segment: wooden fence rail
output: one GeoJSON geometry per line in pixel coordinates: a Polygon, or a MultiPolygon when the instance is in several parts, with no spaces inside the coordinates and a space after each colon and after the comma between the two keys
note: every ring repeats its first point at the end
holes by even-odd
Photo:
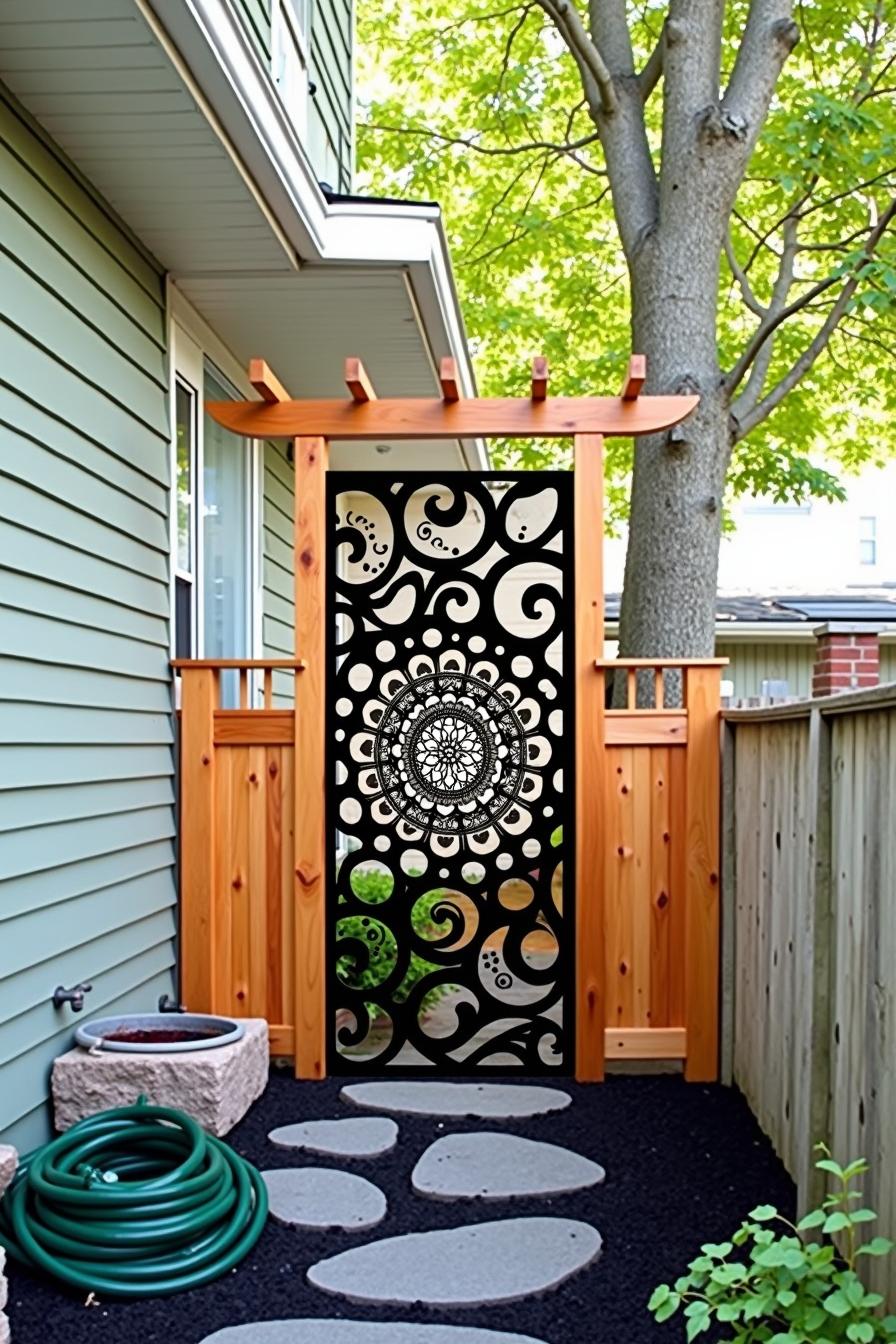
{"type": "MultiPolygon", "coordinates": [[[[824,1140],[841,1162],[862,1155],[872,1164],[865,1199],[881,1215],[883,1233],[896,1234],[896,684],[869,691],[765,708],[725,711],[723,802],[725,949],[725,1063],[797,1184],[801,1208],[816,1201],[825,1181],[814,1168],[813,1144],[824,1140]]],[[[896,1299],[896,1272],[889,1261],[868,1265],[875,1287],[896,1299]]]]}
{"type": "MultiPolygon", "coordinates": [[[[630,700],[624,708],[603,710],[603,693],[594,697],[602,718],[605,744],[596,764],[597,779],[578,780],[583,806],[599,809],[603,824],[603,857],[583,881],[583,897],[599,915],[591,933],[602,949],[605,1055],[607,1059],[682,1059],[687,1078],[704,1081],[717,1076],[718,1045],[719,763],[719,681],[724,660],[619,660],[594,664],[594,678],[624,676],[630,700]],[[668,708],[663,679],[676,688],[668,708]],[[651,691],[646,698],[637,689],[643,682],[651,691]]],[[[295,819],[297,815],[296,732],[302,721],[299,695],[290,709],[274,708],[273,672],[309,677],[301,660],[177,661],[181,681],[180,778],[182,996],[191,1009],[268,1018],[273,1055],[297,1057],[304,1013],[324,1013],[320,943],[304,935],[295,897],[295,819]]],[[[323,801],[306,787],[305,795],[319,812],[323,801]]]]}

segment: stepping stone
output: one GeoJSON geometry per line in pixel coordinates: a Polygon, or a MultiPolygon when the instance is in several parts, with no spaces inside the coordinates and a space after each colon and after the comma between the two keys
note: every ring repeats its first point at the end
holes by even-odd
{"type": "Polygon", "coordinates": [[[271,1131],[267,1137],[274,1145],[334,1156],[363,1158],[380,1155],[392,1149],[397,1141],[398,1127],[395,1121],[385,1117],[361,1117],[349,1119],[309,1121],[280,1127],[271,1131]]]}
{"type": "Polygon", "coordinates": [[[268,1170],[261,1173],[267,1187],[271,1217],[289,1226],[319,1228],[339,1228],[349,1231],[366,1229],[381,1222],[387,1211],[386,1197],[377,1186],[357,1175],[322,1168],[307,1167],[268,1170]]]}
{"type": "Polygon", "coordinates": [[[358,1303],[419,1304],[435,1307],[470,1307],[510,1302],[555,1288],[598,1257],[603,1239],[588,1223],[561,1218],[533,1217],[485,1222],[461,1227],[384,1238],[343,1252],[314,1264],[306,1274],[311,1285],[358,1303]]]}
{"type": "Polygon", "coordinates": [[[222,1329],[205,1339],[201,1344],[393,1344],[466,1344],[545,1344],[530,1336],[457,1325],[427,1325],[408,1323],[389,1323],[320,1318],[256,1322],[222,1329]]]}
{"type": "Polygon", "coordinates": [[[396,1081],[353,1084],[342,1088],[340,1096],[345,1100],[366,1108],[423,1115],[507,1119],[524,1118],[563,1109],[571,1105],[571,1097],[561,1090],[539,1086],[500,1084],[467,1084],[443,1082],[408,1082],[396,1081]]]}
{"type": "Polygon", "coordinates": [[[440,1198],[493,1199],[562,1194],[590,1187],[603,1181],[606,1173],[598,1164],[561,1146],[502,1133],[484,1132],[443,1136],[430,1145],[420,1158],[412,1173],[412,1187],[418,1193],[440,1198]]]}

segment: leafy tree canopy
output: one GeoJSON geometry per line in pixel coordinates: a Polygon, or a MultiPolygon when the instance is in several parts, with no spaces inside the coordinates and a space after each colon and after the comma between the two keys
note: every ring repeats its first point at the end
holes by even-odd
{"type": "MultiPolygon", "coordinates": [[[[359,7],[360,85],[359,167],[366,190],[441,202],[482,393],[525,392],[531,355],[548,355],[554,393],[603,391],[619,384],[630,349],[628,270],[618,237],[606,164],[575,59],[556,22],[565,0],[460,0],[368,0],[359,7]]],[[[736,440],[727,477],[732,493],[767,492],[782,499],[843,495],[841,483],[821,462],[849,471],[893,452],[896,442],[896,244],[891,230],[877,240],[871,257],[861,251],[891,204],[896,184],[896,8],[876,0],[803,0],[794,7],[801,40],[782,68],[770,111],[737,195],[722,272],[717,328],[720,367],[735,369],[761,324],[784,313],[741,386],[754,407],[793,367],[827,321],[846,280],[855,273],[858,283],[822,353],[786,393],[736,440]]],[[[677,5],[646,0],[626,6],[652,156],[659,170],[663,116],[674,115],[661,92],[664,25],[677,5]]],[[[609,503],[616,519],[625,514],[632,445],[615,440],[608,445],[609,503]]],[[[730,74],[750,8],[746,0],[728,0],[723,31],[722,86],[730,74]]],[[[560,445],[515,443],[498,449],[504,464],[537,465],[569,450],[560,445]]]]}

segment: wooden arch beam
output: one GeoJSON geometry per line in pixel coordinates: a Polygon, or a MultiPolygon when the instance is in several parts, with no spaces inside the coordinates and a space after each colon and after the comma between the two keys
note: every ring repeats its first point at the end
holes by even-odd
{"type": "Polygon", "coordinates": [[[569,437],[578,434],[600,434],[606,437],[640,436],[665,430],[683,420],[699,404],[697,396],[641,396],[631,399],[617,397],[549,397],[542,401],[518,398],[470,398],[448,403],[441,399],[385,398],[357,403],[352,400],[292,400],[269,404],[263,402],[209,401],[206,408],[213,419],[237,434],[260,439],[310,437],[344,440],[420,439],[569,437]]]}

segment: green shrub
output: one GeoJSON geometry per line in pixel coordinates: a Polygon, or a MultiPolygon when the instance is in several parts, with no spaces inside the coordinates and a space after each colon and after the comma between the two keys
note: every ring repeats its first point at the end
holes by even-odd
{"type": "Polygon", "coordinates": [[[710,1329],[713,1322],[728,1327],[722,1338],[735,1344],[869,1344],[877,1340],[896,1341],[896,1316],[880,1316],[881,1295],[866,1291],[856,1271],[860,1256],[888,1256],[894,1244],[880,1235],[859,1246],[857,1230],[877,1217],[870,1209],[853,1207],[862,1197],[852,1186],[869,1168],[862,1158],[842,1168],[822,1144],[823,1157],[815,1165],[834,1179],[834,1187],[821,1204],[793,1225],[771,1205],[755,1207],[729,1241],[718,1244],[707,1243],[674,1285],[659,1285],[647,1305],[659,1323],[682,1311],[688,1342],[710,1329]]]}
{"type": "MultiPolygon", "coordinates": [[[[355,915],[344,917],[337,922],[337,940],[355,938],[365,943],[369,950],[369,963],[360,971],[352,953],[344,953],[337,961],[337,976],[349,989],[375,989],[385,981],[394,968],[397,954],[397,944],[393,933],[372,912],[370,916],[355,915]]],[[[390,873],[375,869],[356,869],[352,874],[351,885],[356,897],[374,906],[388,900],[394,889],[394,879],[390,873]]],[[[411,926],[418,936],[433,938],[448,931],[448,923],[432,919],[432,911],[445,894],[443,889],[435,889],[418,898],[411,912],[411,926]]],[[[413,952],[406,974],[393,996],[396,1002],[405,1001],[414,985],[431,972],[441,968],[413,952]]],[[[426,994],[422,1009],[427,1010],[454,987],[440,984],[426,994]]]]}

